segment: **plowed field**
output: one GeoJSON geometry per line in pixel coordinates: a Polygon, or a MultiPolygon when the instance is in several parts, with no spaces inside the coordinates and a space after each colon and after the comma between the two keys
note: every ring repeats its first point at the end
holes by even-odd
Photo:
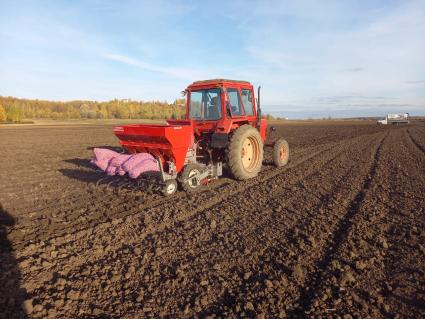
{"type": "Polygon", "coordinates": [[[89,164],[93,147],[119,146],[110,126],[25,126],[0,128],[0,318],[194,318],[238,318],[242,317],[265,318],[419,318],[425,316],[425,127],[422,123],[396,127],[385,127],[372,124],[308,122],[278,126],[278,132],[288,140],[291,148],[290,162],[283,168],[272,167],[270,153],[266,154],[262,172],[255,178],[241,183],[225,177],[194,194],[179,192],[170,198],[146,189],[136,191],[97,183],[101,177],[89,164]]]}

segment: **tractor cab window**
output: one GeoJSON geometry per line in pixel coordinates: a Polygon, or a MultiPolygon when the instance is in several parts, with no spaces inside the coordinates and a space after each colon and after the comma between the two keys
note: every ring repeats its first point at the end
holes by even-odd
{"type": "Polygon", "coordinates": [[[241,93],[242,95],[242,99],[246,115],[254,115],[253,109],[252,96],[252,91],[248,89],[242,89],[241,93]]]}
{"type": "Polygon", "coordinates": [[[242,105],[238,90],[234,88],[228,88],[227,91],[228,97],[228,101],[230,105],[231,114],[236,116],[243,115],[243,112],[242,105]]]}
{"type": "Polygon", "coordinates": [[[221,89],[206,89],[204,90],[198,90],[190,92],[189,114],[190,119],[201,120],[217,120],[221,118],[221,97],[220,99],[221,89]]]}

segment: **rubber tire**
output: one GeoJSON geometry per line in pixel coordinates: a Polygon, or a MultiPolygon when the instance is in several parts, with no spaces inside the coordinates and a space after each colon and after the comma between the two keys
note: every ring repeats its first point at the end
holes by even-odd
{"type": "Polygon", "coordinates": [[[239,127],[233,134],[230,140],[227,150],[227,163],[231,173],[235,179],[242,180],[246,180],[257,176],[261,169],[262,165],[264,151],[263,147],[263,143],[260,135],[257,129],[250,125],[245,124],[239,127]],[[257,140],[259,147],[258,162],[256,167],[252,171],[248,171],[243,167],[241,155],[242,147],[245,139],[249,137],[253,137],[257,140]]]}
{"type": "Polygon", "coordinates": [[[177,186],[177,181],[174,179],[170,179],[165,182],[165,184],[162,189],[162,194],[167,197],[172,195],[176,192],[178,187],[177,186]],[[170,188],[169,190],[170,185],[172,185],[174,186],[173,191],[170,192],[170,188]]]}
{"type": "Polygon", "coordinates": [[[288,163],[290,154],[289,145],[287,141],[281,138],[276,141],[276,142],[273,148],[273,160],[274,164],[276,167],[280,167],[284,166],[288,163]],[[280,151],[282,147],[286,148],[286,155],[284,160],[283,161],[280,157],[280,151]]]}
{"type": "Polygon", "coordinates": [[[188,179],[190,175],[190,172],[194,170],[195,169],[202,173],[203,170],[201,166],[195,163],[190,163],[192,164],[187,164],[184,168],[180,176],[179,180],[183,190],[190,193],[190,192],[194,192],[198,190],[202,185],[203,184],[197,185],[196,187],[190,186],[188,182],[183,182],[188,179]]]}

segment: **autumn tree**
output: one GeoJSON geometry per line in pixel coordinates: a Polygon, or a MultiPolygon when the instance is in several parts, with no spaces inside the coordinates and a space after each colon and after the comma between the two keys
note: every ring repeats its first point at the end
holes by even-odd
{"type": "Polygon", "coordinates": [[[5,122],[7,119],[7,115],[5,110],[1,104],[0,107],[0,122],[5,122]]]}
{"type": "Polygon", "coordinates": [[[16,105],[14,104],[7,107],[6,108],[7,120],[13,122],[20,122],[22,119],[22,111],[18,106],[14,106],[16,105]]]}
{"type": "Polygon", "coordinates": [[[117,118],[121,119],[125,119],[130,118],[130,111],[127,105],[123,104],[118,104],[117,111],[117,118]]]}
{"type": "Polygon", "coordinates": [[[166,102],[154,101],[113,100],[108,102],[86,101],[75,101],[63,102],[40,100],[36,100],[20,99],[12,97],[4,97],[0,96],[0,104],[4,106],[4,110],[6,114],[6,118],[11,121],[19,121],[23,118],[43,118],[66,119],[77,119],[81,118],[106,119],[116,118],[151,119],[182,118],[185,113],[184,100],[177,100],[170,104],[166,102]]]}

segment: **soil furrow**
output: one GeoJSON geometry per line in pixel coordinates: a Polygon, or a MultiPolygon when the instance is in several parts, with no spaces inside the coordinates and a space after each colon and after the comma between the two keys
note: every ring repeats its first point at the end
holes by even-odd
{"type": "Polygon", "coordinates": [[[425,154],[425,147],[423,145],[419,144],[419,142],[414,138],[413,137],[410,130],[408,129],[406,130],[409,137],[412,143],[424,154],[425,154]]]}
{"type": "Polygon", "coordinates": [[[295,303],[300,305],[300,307],[294,310],[291,315],[296,316],[309,317],[309,311],[315,298],[321,290],[321,286],[324,276],[326,276],[330,264],[334,259],[334,255],[346,238],[350,229],[352,226],[353,217],[358,213],[360,206],[364,199],[374,177],[375,179],[378,162],[381,156],[381,148],[388,134],[381,139],[381,140],[375,151],[368,173],[363,180],[361,188],[350,203],[344,216],[339,222],[336,229],[333,233],[328,246],[325,251],[324,255],[316,264],[314,268],[318,269],[318,273],[311,274],[304,284],[304,288],[301,290],[299,300],[295,303]]]}
{"type": "Polygon", "coordinates": [[[380,158],[375,169],[375,177],[370,182],[368,189],[356,213],[351,220],[351,225],[344,240],[340,242],[326,271],[322,271],[319,290],[303,313],[309,317],[328,316],[341,316],[348,313],[354,317],[393,318],[402,313],[401,317],[410,318],[424,311],[424,305],[416,298],[420,281],[425,278],[419,274],[425,274],[424,267],[418,265],[418,260],[414,257],[414,253],[425,239],[417,230],[422,223],[417,218],[425,213],[418,205],[422,200],[415,196],[425,190],[425,181],[419,177],[425,175],[425,159],[417,152],[411,153],[415,146],[409,143],[409,137],[405,135],[403,130],[392,130],[382,146],[380,158]],[[408,276],[416,277],[416,286],[414,281],[406,287],[407,281],[403,279],[413,269],[419,271],[408,276]],[[408,233],[411,242],[406,246],[403,231],[408,233]],[[405,180],[405,176],[410,176],[411,182],[400,183],[401,180],[405,180]],[[392,190],[389,195],[385,190],[392,190]],[[404,163],[403,167],[398,163],[404,163]]]}

